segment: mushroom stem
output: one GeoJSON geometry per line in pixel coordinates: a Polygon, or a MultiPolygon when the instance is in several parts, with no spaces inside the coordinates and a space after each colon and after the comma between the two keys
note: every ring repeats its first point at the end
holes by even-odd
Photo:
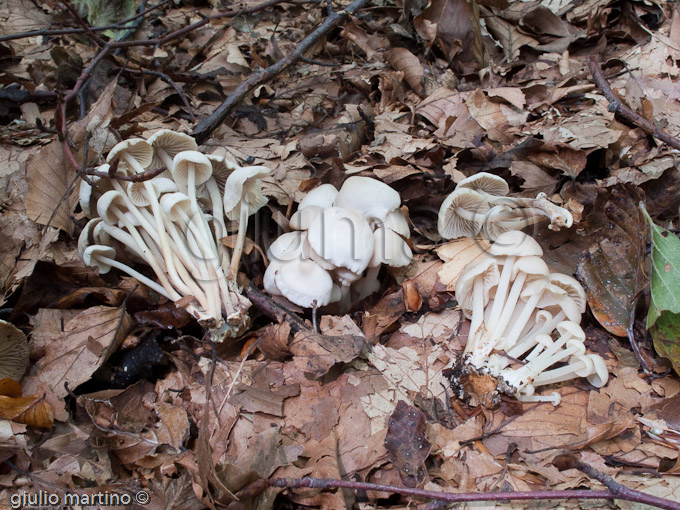
{"type": "Polygon", "coordinates": [[[141,283],[157,292],[159,294],[165,297],[171,301],[175,301],[167,291],[167,290],[157,283],[130,267],[114,259],[102,256],[99,256],[98,259],[107,264],[126,273],[136,279],[141,283]]]}
{"type": "Polygon", "coordinates": [[[249,210],[247,197],[244,197],[243,201],[240,205],[239,226],[237,237],[230,268],[229,278],[235,283],[237,278],[238,270],[244,246],[248,223],[248,214],[249,210]]]}
{"type": "Polygon", "coordinates": [[[167,278],[164,269],[159,266],[159,263],[155,256],[150,252],[151,250],[141,236],[134,225],[125,217],[124,213],[114,206],[112,210],[119,219],[131,235],[143,257],[156,274],[161,284],[170,296],[172,301],[177,301],[181,297],[174,288],[167,278]]]}
{"type": "Polygon", "coordinates": [[[223,200],[219,188],[213,176],[205,183],[210,199],[212,211],[212,215],[215,221],[215,237],[219,260],[221,265],[224,270],[230,266],[230,259],[228,251],[220,241],[222,237],[226,236],[227,232],[224,220],[223,200]]]}
{"type": "Polygon", "coordinates": [[[500,320],[500,316],[506,301],[507,294],[512,273],[513,265],[515,260],[515,256],[506,256],[494,298],[494,300],[489,317],[488,324],[490,325],[490,329],[495,329],[494,325],[500,320]]]}

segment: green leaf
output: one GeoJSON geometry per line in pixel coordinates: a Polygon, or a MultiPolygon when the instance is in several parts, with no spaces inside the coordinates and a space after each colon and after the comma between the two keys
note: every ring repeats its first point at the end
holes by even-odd
{"type": "Polygon", "coordinates": [[[680,314],[671,313],[666,311],[662,313],[651,328],[650,331],[652,335],[654,347],[656,351],[659,355],[669,359],[672,363],[675,371],[680,376],[680,314]]]}
{"type": "MultiPolygon", "coordinates": [[[[652,250],[651,254],[652,264],[652,269],[650,289],[650,303],[647,320],[647,328],[650,329],[664,312],[669,312],[673,314],[680,314],[680,239],[666,230],[656,225],[646,211],[642,202],[640,207],[650,223],[651,230],[652,250]]],[[[669,321],[664,326],[668,327],[669,321]]],[[[676,340],[680,339],[680,334],[676,340]]]]}

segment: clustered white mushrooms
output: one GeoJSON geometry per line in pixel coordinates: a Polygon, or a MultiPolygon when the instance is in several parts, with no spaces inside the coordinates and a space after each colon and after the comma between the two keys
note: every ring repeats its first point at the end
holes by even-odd
{"type": "Polygon", "coordinates": [[[473,237],[482,233],[489,239],[495,239],[504,232],[511,230],[519,230],[546,219],[550,221],[548,228],[558,230],[562,227],[571,227],[573,219],[569,211],[549,201],[545,193],[539,193],[536,198],[508,197],[509,187],[505,180],[500,177],[484,172],[480,172],[459,182],[453,192],[442,203],[438,218],[438,231],[443,238],[450,239],[461,237],[473,237]]]}
{"type": "Polygon", "coordinates": [[[464,351],[464,364],[475,373],[491,375],[497,379],[501,390],[525,402],[549,401],[558,406],[561,396],[556,392],[546,396],[535,395],[533,391],[538,387],[584,376],[597,388],[607,383],[608,371],[600,355],[586,353],[584,333],[579,324],[586,305],[586,295],[578,281],[567,275],[551,272],[541,258],[543,251],[533,238],[519,231],[508,231],[499,235],[489,251],[488,256],[465,267],[456,285],[456,298],[464,313],[471,321],[468,341],[464,351]]]}
{"type": "Polygon", "coordinates": [[[236,281],[237,272],[245,238],[248,217],[266,204],[259,178],[270,173],[266,166],[241,167],[218,156],[207,156],[198,151],[196,141],[190,136],[165,129],[157,132],[147,139],[131,139],[118,143],[108,154],[107,163],[98,168],[108,173],[111,165],[117,165],[116,173],[130,175],[152,169],[165,168],[159,176],[140,182],[125,182],[117,179],[95,178],[92,186],[83,180],[80,190],[80,204],[84,213],[92,218],[81,234],[78,247],[85,264],[98,267],[101,274],[113,268],[121,270],[168,299],[182,306],[205,326],[219,333],[218,338],[238,335],[245,326],[250,302],[241,294],[236,281]],[[224,215],[238,224],[237,243],[231,258],[222,241],[227,235],[224,215]],[[149,278],[121,260],[148,265],[155,272],[156,280],[149,278]]]}
{"type": "Polygon", "coordinates": [[[299,204],[297,212],[290,218],[290,225],[293,230],[278,237],[268,250],[270,262],[264,276],[264,287],[269,294],[282,296],[302,307],[321,307],[333,302],[340,302],[341,307],[347,308],[353,299],[361,299],[377,291],[380,286],[378,276],[382,263],[396,268],[407,266],[411,261],[412,253],[405,239],[410,236],[408,224],[400,208],[401,199],[397,191],[378,180],[366,177],[352,176],[346,180],[339,190],[330,184],[324,184],[309,192],[299,204]]]}

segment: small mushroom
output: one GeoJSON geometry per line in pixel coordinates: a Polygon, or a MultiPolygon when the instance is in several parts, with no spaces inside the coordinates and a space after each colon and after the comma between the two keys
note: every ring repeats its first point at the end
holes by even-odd
{"type": "Polygon", "coordinates": [[[458,303],[466,317],[471,319],[470,329],[468,335],[468,340],[464,352],[468,357],[468,362],[474,366],[481,367],[484,363],[495,346],[495,340],[488,333],[489,325],[484,325],[484,309],[490,298],[491,289],[497,285],[499,277],[497,261],[491,257],[484,258],[467,265],[456,284],[455,296],[458,303]]]}
{"type": "Polygon", "coordinates": [[[487,214],[489,210],[489,206],[482,195],[473,190],[461,188],[457,188],[454,192],[447,197],[441,205],[438,216],[438,230],[440,235],[446,239],[453,239],[461,237],[473,237],[478,234],[485,220],[487,214]]]}
{"type": "Polygon", "coordinates": [[[29,349],[26,335],[12,324],[0,319],[0,379],[9,378],[19,383],[29,365],[29,349]]]}
{"type": "Polygon", "coordinates": [[[401,197],[397,191],[381,181],[367,177],[350,176],[343,184],[338,192],[333,205],[339,207],[358,211],[370,222],[383,222],[389,213],[399,208],[401,201],[401,197]]]}
{"type": "Polygon", "coordinates": [[[230,220],[238,219],[239,223],[237,238],[231,262],[229,278],[235,283],[245,241],[248,223],[248,217],[256,212],[268,202],[268,198],[262,192],[261,178],[270,174],[270,170],[264,166],[253,166],[251,167],[243,167],[236,170],[229,176],[225,185],[223,206],[225,213],[230,220]]]}
{"type": "Polygon", "coordinates": [[[333,291],[333,282],[330,274],[311,260],[307,259],[297,259],[282,263],[274,276],[276,287],[284,297],[293,303],[303,307],[308,308],[327,305],[331,299],[333,291]]]}
{"type": "Polygon", "coordinates": [[[198,151],[198,146],[194,138],[186,134],[177,132],[167,129],[162,129],[155,132],[146,140],[153,150],[153,157],[149,165],[153,169],[161,167],[165,167],[171,176],[173,165],[173,158],[179,153],[185,151],[198,151]]]}
{"type": "Polygon", "coordinates": [[[116,268],[133,277],[143,284],[170,300],[175,301],[170,294],[165,288],[150,279],[132,268],[115,260],[116,253],[114,248],[101,245],[90,245],[83,253],[84,265],[98,267],[100,274],[107,274],[112,268],[116,268]]]}

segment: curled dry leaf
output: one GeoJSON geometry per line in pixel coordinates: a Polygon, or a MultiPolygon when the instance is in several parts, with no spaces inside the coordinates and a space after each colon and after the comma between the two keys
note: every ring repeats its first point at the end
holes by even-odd
{"type": "Polygon", "coordinates": [[[54,414],[49,404],[44,399],[37,395],[22,397],[21,387],[18,382],[8,378],[0,379],[0,418],[31,426],[46,429],[51,429],[54,419],[54,414]]]}
{"type": "Polygon", "coordinates": [[[405,48],[393,48],[387,52],[387,57],[388,61],[393,68],[404,73],[404,79],[412,90],[418,95],[422,95],[423,91],[422,79],[424,74],[423,68],[419,60],[415,55],[405,48]]]}

